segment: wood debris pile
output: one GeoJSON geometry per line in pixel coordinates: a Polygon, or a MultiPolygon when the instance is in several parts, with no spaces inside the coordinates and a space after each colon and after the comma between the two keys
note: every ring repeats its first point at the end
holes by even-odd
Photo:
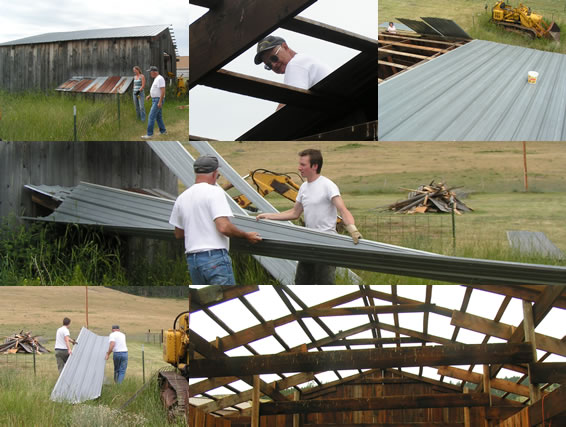
{"type": "Polygon", "coordinates": [[[49,353],[50,351],[40,344],[37,339],[37,336],[32,336],[31,331],[26,333],[22,332],[11,335],[13,336],[5,337],[4,343],[0,345],[0,353],[4,354],[21,353],[33,353],[35,349],[35,353],[49,353]]]}
{"type": "Polygon", "coordinates": [[[397,202],[388,206],[388,209],[400,213],[410,213],[441,212],[450,213],[454,207],[454,213],[459,215],[465,212],[469,212],[474,210],[464,204],[456,195],[453,188],[448,188],[445,184],[441,183],[435,184],[433,180],[429,185],[420,185],[417,190],[405,189],[410,191],[407,199],[402,201],[397,202]]]}

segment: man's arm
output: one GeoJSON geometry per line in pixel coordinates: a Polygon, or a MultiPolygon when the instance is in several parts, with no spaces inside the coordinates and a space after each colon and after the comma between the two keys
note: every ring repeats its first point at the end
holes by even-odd
{"type": "Polygon", "coordinates": [[[364,238],[361,234],[357,229],[355,225],[355,221],[353,216],[347,208],[342,198],[339,195],[332,198],[331,201],[338,211],[344,222],[346,230],[349,232],[353,240],[354,244],[358,244],[360,238],[364,238]]]}
{"type": "Polygon", "coordinates": [[[69,344],[74,340],[72,340],[69,335],[65,336],[65,340],[66,346],[68,350],[68,354],[71,355],[72,353],[71,345],[69,344]]]}
{"type": "Polygon", "coordinates": [[[233,225],[226,215],[215,219],[215,225],[218,231],[228,237],[235,237],[244,238],[251,243],[256,243],[262,240],[258,232],[246,232],[233,225]]]}
{"type": "Polygon", "coordinates": [[[256,220],[264,219],[277,220],[293,220],[299,218],[303,211],[303,205],[299,202],[295,202],[294,207],[286,211],[278,213],[263,213],[256,216],[256,220]]]}
{"type": "Polygon", "coordinates": [[[113,349],[115,345],[115,341],[111,341],[113,342],[110,342],[109,348],[106,354],[106,355],[105,359],[108,360],[109,356],[113,351],[113,349]]]}
{"type": "Polygon", "coordinates": [[[158,108],[162,108],[163,100],[165,96],[165,87],[161,87],[160,90],[160,98],[158,104],[158,108]]]}
{"type": "Polygon", "coordinates": [[[174,234],[176,239],[183,239],[184,237],[184,229],[183,229],[176,227],[175,226],[174,234]]]}

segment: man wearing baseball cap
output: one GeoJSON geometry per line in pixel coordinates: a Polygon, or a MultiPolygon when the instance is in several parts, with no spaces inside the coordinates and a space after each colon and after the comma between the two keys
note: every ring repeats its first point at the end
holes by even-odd
{"type": "Polygon", "coordinates": [[[126,335],[120,331],[119,325],[112,325],[112,332],[109,336],[109,347],[105,357],[107,361],[111,353],[114,353],[113,357],[114,369],[114,381],[119,384],[124,380],[128,362],[128,351],[126,343],[126,335]]]}
{"type": "Polygon", "coordinates": [[[170,218],[169,223],[175,226],[175,237],[179,239],[184,238],[187,261],[192,285],[236,285],[228,250],[229,246],[229,237],[235,237],[244,238],[251,243],[256,243],[262,239],[257,232],[246,232],[233,225],[228,218],[233,216],[224,191],[215,184],[219,175],[218,168],[219,164],[217,158],[213,156],[201,156],[194,163],[194,171],[196,175],[195,183],[181,194],[175,202],[170,218]]]}
{"type": "MultiPolygon", "coordinates": [[[[284,74],[284,83],[291,86],[306,89],[310,88],[331,73],[331,69],[314,58],[304,54],[299,54],[291,49],[283,38],[271,35],[259,41],[257,48],[257,52],[254,59],[255,64],[258,65],[263,62],[265,70],[271,70],[277,74],[284,74]]],[[[278,109],[284,105],[279,104],[278,109]]]]}
{"type": "Polygon", "coordinates": [[[159,73],[157,66],[152,66],[146,71],[150,71],[150,76],[154,79],[150,90],[150,94],[146,97],[146,101],[151,98],[152,105],[148,117],[148,123],[147,134],[140,137],[143,139],[151,139],[153,136],[155,120],[157,122],[160,133],[164,136],[167,132],[163,121],[162,108],[165,96],[165,79],[159,73]]]}

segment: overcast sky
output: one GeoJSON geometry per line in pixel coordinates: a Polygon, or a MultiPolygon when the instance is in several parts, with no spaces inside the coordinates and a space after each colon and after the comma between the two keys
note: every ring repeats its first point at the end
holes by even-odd
{"type": "Polygon", "coordinates": [[[62,0],[45,2],[26,0],[4,1],[0,18],[0,43],[45,33],[149,25],[172,25],[178,48],[179,53],[182,57],[188,55],[188,28],[189,2],[185,0],[177,0],[151,1],[147,0],[125,1],[100,0],[86,2],[80,1],[62,0]]]}
{"type": "MultiPolygon", "coordinates": [[[[290,314],[288,310],[271,286],[260,286],[260,291],[245,296],[266,320],[271,320],[290,314]]],[[[238,299],[212,307],[211,311],[226,323],[235,331],[239,331],[259,323],[238,299]]],[[[294,286],[290,288],[308,305],[311,306],[360,289],[356,286],[294,286]]],[[[494,318],[504,298],[503,296],[474,289],[466,312],[490,319],[494,318]]],[[[432,303],[447,308],[459,310],[465,293],[465,287],[456,285],[448,286],[433,286],[432,303]]],[[[566,310],[553,308],[541,323],[536,327],[536,332],[562,339],[566,332],[566,310]]],[[[210,341],[228,334],[202,312],[191,313],[191,329],[210,341]]],[[[277,332],[290,347],[311,342],[296,322],[276,328],[277,332]]],[[[367,323],[367,315],[322,318],[329,328],[336,332],[367,323]]],[[[429,317],[429,334],[451,339],[454,328],[450,323],[450,318],[431,313],[429,317]]],[[[521,301],[513,297],[500,322],[518,326],[523,318],[521,301]]],[[[399,326],[423,332],[423,313],[399,313],[399,326]]],[[[275,339],[269,337],[250,344],[260,354],[278,353],[284,350],[275,339]]],[[[424,302],[426,287],[421,285],[413,286],[397,286],[398,295],[404,297],[424,302]]],[[[469,344],[478,344],[482,342],[484,335],[465,329],[460,329],[457,340],[469,344]]],[[[303,319],[317,340],[329,336],[311,319],[303,319]]],[[[245,348],[239,347],[225,353],[232,356],[247,356],[251,355],[245,348]]],[[[338,379],[333,373],[316,375],[323,383],[338,379]]],[[[393,314],[381,314],[378,321],[394,325],[393,314]]],[[[371,288],[386,293],[391,293],[391,287],[372,285],[371,288]]],[[[438,380],[436,369],[426,368],[425,375],[438,380]]],[[[349,338],[371,338],[371,331],[366,331],[349,338]]],[[[503,369],[498,377],[517,375],[513,371],[503,369]]],[[[363,302],[359,299],[341,306],[363,306],[363,302]]],[[[273,375],[261,375],[265,381],[273,381],[279,378],[273,375]]],[[[563,357],[552,355],[547,361],[566,361],[563,357]]],[[[240,381],[237,385],[243,390],[250,389],[248,385],[240,381]]],[[[390,302],[376,300],[375,305],[390,305],[390,302]]],[[[492,337],[488,343],[499,343],[505,341],[492,337]]],[[[383,337],[393,337],[394,333],[383,331],[383,337]]],[[[407,372],[418,373],[418,368],[406,368],[407,372]]],[[[354,371],[339,371],[345,376],[355,373],[354,371]]],[[[482,366],[476,366],[475,371],[482,373],[482,366]]],[[[219,389],[218,393],[230,393],[225,389],[219,389]]],[[[370,346],[356,346],[358,350],[370,346]]],[[[538,358],[545,353],[538,351],[538,358]]],[[[195,379],[189,382],[199,382],[195,379]]]]}
{"type": "MultiPolygon", "coordinates": [[[[190,90],[190,134],[218,140],[233,140],[275,112],[278,103],[217,90],[199,85],[190,90]]],[[[377,40],[377,2],[373,0],[320,0],[298,15],[318,21],[377,40]]],[[[299,53],[304,53],[317,58],[335,70],[356,55],[358,51],[285,30],[279,29],[271,33],[284,38],[292,49],[299,53]]],[[[224,67],[224,69],[282,83],[284,77],[263,69],[262,65],[255,65],[253,61],[256,51],[255,45],[249,49],[224,67]]],[[[207,9],[190,5],[190,22],[199,18],[207,9]]]]}

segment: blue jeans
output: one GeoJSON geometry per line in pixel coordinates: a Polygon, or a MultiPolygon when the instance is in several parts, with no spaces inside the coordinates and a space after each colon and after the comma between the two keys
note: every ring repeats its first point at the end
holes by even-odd
{"type": "Polygon", "coordinates": [[[136,111],[136,114],[137,118],[143,122],[145,121],[146,115],[144,103],[144,92],[143,90],[138,93],[140,94],[136,96],[134,92],[133,96],[133,100],[136,111]]]}
{"type": "Polygon", "coordinates": [[[124,352],[113,352],[114,372],[114,381],[121,384],[124,379],[126,371],[128,360],[128,351],[124,352]]]}
{"type": "MultiPolygon", "coordinates": [[[[152,97],[152,105],[149,113],[148,122],[147,135],[149,136],[153,135],[155,120],[157,123],[161,134],[166,133],[166,129],[163,121],[162,112],[162,108],[158,108],[159,97],[152,97]]],[[[164,104],[164,98],[163,101],[164,104]]]]}
{"type": "Polygon", "coordinates": [[[230,257],[225,249],[216,249],[213,250],[187,254],[187,262],[193,286],[194,285],[236,285],[235,281],[230,257]]]}

